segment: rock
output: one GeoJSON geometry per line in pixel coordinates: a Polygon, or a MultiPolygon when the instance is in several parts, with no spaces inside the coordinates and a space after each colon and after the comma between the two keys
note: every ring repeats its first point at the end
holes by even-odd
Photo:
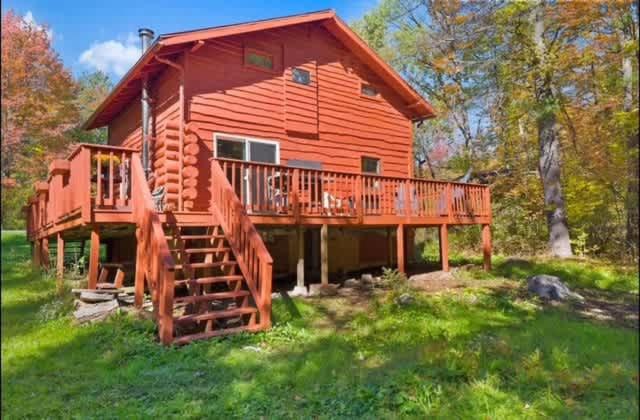
{"type": "Polygon", "coordinates": [[[361,285],[360,281],[354,278],[350,278],[350,279],[345,280],[342,286],[344,288],[357,288],[361,286],[361,285]]]}
{"type": "Polygon", "coordinates": [[[361,279],[360,280],[362,284],[372,284],[374,283],[374,279],[372,275],[367,273],[361,275],[361,279]]]}
{"type": "Polygon", "coordinates": [[[537,295],[543,299],[554,300],[565,300],[570,299],[585,300],[582,296],[572,291],[563,283],[559,277],[543,274],[542,274],[532,276],[527,279],[527,288],[530,293],[537,295]]]}
{"type": "Polygon", "coordinates": [[[90,323],[100,321],[106,319],[111,314],[115,312],[119,308],[118,302],[114,299],[110,300],[110,301],[87,305],[82,306],[74,312],[74,316],[79,323],[90,323]]]}
{"type": "Polygon", "coordinates": [[[295,286],[293,290],[287,292],[290,297],[305,297],[309,295],[309,294],[306,287],[304,286],[295,286]]]}
{"type": "Polygon", "coordinates": [[[273,300],[280,299],[282,296],[280,292],[273,292],[271,295],[271,299],[273,300]]]}
{"type": "Polygon", "coordinates": [[[115,295],[112,293],[88,292],[81,292],[79,299],[84,302],[90,303],[103,302],[110,301],[115,299],[115,295]]]}
{"type": "Polygon", "coordinates": [[[244,346],[242,349],[244,350],[256,352],[258,353],[263,352],[263,349],[259,347],[255,346],[244,346]]]}
{"type": "Polygon", "coordinates": [[[325,285],[319,284],[313,284],[309,285],[309,296],[331,296],[337,294],[338,288],[339,286],[336,284],[330,284],[325,285]]]}
{"type": "Polygon", "coordinates": [[[409,277],[408,281],[408,285],[411,287],[421,289],[429,289],[429,283],[438,283],[443,282],[445,283],[449,282],[453,283],[456,279],[452,273],[443,271],[435,271],[433,272],[418,274],[409,277]]]}
{"type": "Polygon", "coordinates": [[[396,304],[400,306],[405,306],[413,304],[415,302],[415,298],[409,294],[405,293],[395,299],[396,304]]]}
{"type": "Polygon", "coordinates": [[[92,289],[74,288],[70,291],[74,294],[80,294],[84,292],[93,293],[108,294],[112,294],[116,295],[121,293],[125,290],[121,289],[107,289],[109,290],[101,289],[102,290],[92,289]]]}

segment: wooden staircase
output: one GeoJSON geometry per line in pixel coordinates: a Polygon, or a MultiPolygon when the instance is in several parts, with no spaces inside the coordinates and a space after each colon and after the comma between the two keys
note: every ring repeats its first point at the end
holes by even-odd
{"type": "Polygon", "coordinates": [[[175,261],[174,297],[173,302],[173,317],[175,333],[174,344],[185,344],[195,340],[227,335],[245,331],[256,331],[261,329],[258,307],[245,278],[240,271],[236,259],[220,225],[202,226],[187,226],[165,225],[170,249],[175,261]]]}
{"type": "Polygon", "coordinates": [[[155,208],[138,154],[134,153],[131,166],[132,188],[132,214],[136,229],[137,245],[135,283],[135,304],[142,308],[146,288],[151,296],[160,341],[164,344],[185,344],[195,340],[249,331],[267,330],[271,327],[272,260],[260,236],[218,163],[212,162],[210,224],[204,226],[180,225],[170,212],[165,214],[167,221],[163,225],[155,208]]]}

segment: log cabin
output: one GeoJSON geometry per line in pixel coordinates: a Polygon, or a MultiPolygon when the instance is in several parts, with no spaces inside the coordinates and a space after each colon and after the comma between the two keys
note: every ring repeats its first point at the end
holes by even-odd
{"type": "Polygon", "coordinates": [[[152,30],[140,29],[143,54],[84,125],[86,130],[108,127],[108,145],[79,144],[67,158],[51,161],[48,179],[35,184],[35,192],[25,209],[34,265],[49,266],[50,244],[55,244],[58,280],[64,275],[65,244],[89,241],[88,289],[100,288],[107,279],[100,267],[124,266],[115,282],[135,285],[135,304],[141,306],[146,295],[151,298],[161,343],[177,344],[244,331],[266,330],[271,327],[271,296],[274,283],[283,276],[295,278],[297,288],[305,288],[311,280],[326,286],[331,278],[366,267],[393,266],[405,272],[413,230],[421,226],[438,228],[442,269],[448,270],[448,227],[454,225],[481,225],[485,267],[489,267],[491,252],[491,206],[487,186],[414,178],[413,127],[436,116],[432,105],[408,85],[403,78],[369,48],[332,10],[160,35],[155,40],[152,30]]]}

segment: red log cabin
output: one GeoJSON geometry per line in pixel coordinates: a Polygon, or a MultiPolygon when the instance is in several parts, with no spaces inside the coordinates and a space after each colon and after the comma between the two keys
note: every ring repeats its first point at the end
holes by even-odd
{"type": "Polygon", "coordinates": [[[85,124],[87,130],[108,126],[108,145],[81,144],[66,158],[51,162],[48,180],[35,184],[35,194],[25,208],[34,264],[48,266],[50,241],[56,243],[58,278],[63,279],[65,243],[90,241],[88,288],[100,288],[106,280],[104,267],[120,267],[114,283],[135,285],[135,303],[141,306],[146,292],[151,296],[161,342],[180,344],[197,339],[270,328],[272,280],[291,273],[300,288],[317,277],[325,285],[332,275],[374,266],[393,265],[405,272],[409,239],[416,227],[439,227],[442,269],[448,270],[448,225],[481,224],[485,265],[490,265],[490,196],[486,186],[414,178],[413,125],[435,116],[432,106],[383,61],[331,10],[279,18],[161,35],[154,40],[151,30],[140,29],[144,53],[85,124]]]}

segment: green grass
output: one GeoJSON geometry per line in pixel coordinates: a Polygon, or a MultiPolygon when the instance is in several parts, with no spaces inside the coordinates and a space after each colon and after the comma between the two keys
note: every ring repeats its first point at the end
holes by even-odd
{"type": "MultiPolygon", "coordinates": [[[[543,418],[547,417],[638,418],[638,332],[592,323],[560,310],[544,309],[514,293],[485,289],[473,289],[427,296],[418,294],[413,305],[402,308],[392,303],[395,292],[373,300],[367,309],[356,313],[336,311],[336,301],[274,301],[275,326],[271,332],[200,342],[181,348],[163,348],[155,342],[154,324],[121,314],[102,324],[79,328],[71,324],[69,298],[57,299],[54,280],[30,269],[28,259],[29,250],[21,233],[2,233],[2,417],[95,418],[404,418],[543,418]]],[[[566,269],[600,288],[618,288],[620,283],[588,265],[578,271],[571,262],[566,269]]],[[[499,263],[491,276],[520,277],[521,273],[501,271],[499,263]]],[[[565,263],[552,263],[560,271],[565,263]]]]}

